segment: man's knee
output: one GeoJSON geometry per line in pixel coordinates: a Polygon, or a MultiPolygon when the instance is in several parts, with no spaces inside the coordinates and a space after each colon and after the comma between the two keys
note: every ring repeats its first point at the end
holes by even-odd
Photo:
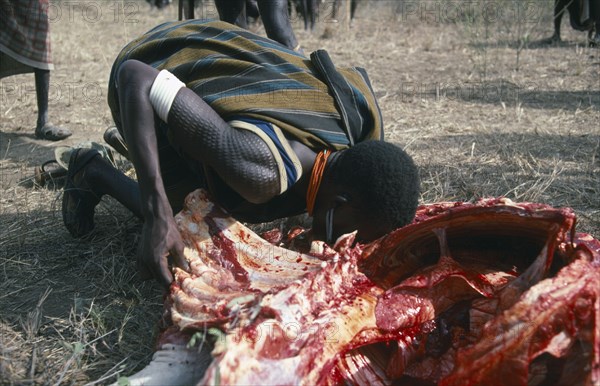
{"type": "Polygon", "coordinates": [[[142,62],[135,60],[128,60],[120,64],[117,75],[117,82],[120,93],[125,89],[130,91],[135,90],[146,92],[150,89],[154,80],[158,74],[158,70],[142,62]]]}

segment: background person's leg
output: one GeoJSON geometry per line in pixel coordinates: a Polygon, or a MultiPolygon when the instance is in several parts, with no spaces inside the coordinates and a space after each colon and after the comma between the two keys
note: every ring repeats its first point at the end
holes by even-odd
{"type": "Polygon", "coordinates": [[[64,139],[68,137],[72,134],[71,131],[65,128],[54,126],[49,123],[48,105],[50,78],[50,71],[48,70],[35,69],[35,79],[38,114],[37,122],[35,132],[36,137],[47,140],[56,141],[64,139]]]}

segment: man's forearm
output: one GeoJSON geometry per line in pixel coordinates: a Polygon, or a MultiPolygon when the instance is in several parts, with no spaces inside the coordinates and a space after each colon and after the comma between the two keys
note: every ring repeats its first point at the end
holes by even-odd
{"type": "Polygon", "coordinates": [[[149,99],[150,88],[158,72],[157,70],[140,62],[126,62],[119,72],[119,95],[122,123],[124,127],[124,133],[131,159],[134,165],[140,189],[143,215],[147,218],[159,215],[158,211],[163,211],[170,208],[165,192],[160,171],[154,111],[149,99]]]}
{"type": "Polygon", "coordinates": [[[138,266],[143,277],[154,277],[164,285],[169,286],[173,279],[167,255],[171,257],[176,265],[185,270],[189,269],[184,253],[184,245],[173,218],[173,210],[166,194],[161,173],[155,121],[155,109],[151,101],[150,92],[159,71],[141,62],[131,60],[122,64],[119,70],[118,82],[121,116],[125,137],[128,144],[130,157],[136,169],[141,197],[141,209],[144,220],[141,242],[138,251],[138,266]]]}

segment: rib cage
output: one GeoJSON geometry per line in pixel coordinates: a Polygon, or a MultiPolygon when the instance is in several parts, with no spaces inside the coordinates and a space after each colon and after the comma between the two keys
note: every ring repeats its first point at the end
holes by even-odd
{"type": "Polygon", "coordinates": [[[593,384],[600,381],[600,293],[600,243],[589,235],[574,233],[575,216],[570,209],[555,209],[542,204],[514,203],[505,199],[487,199],[474,204],[442,203],[420,207],[415,222],[367,245],[354,245],[354,234],[340,237],[333,249],[317,241],[309,253],[304,254],[269,244],[215,207],[201,190],[189,195],[185,208],[176,218],[186,243],[191,272],[177,271],[166,304],[170,326],[161,341],[163,346],[175,336],[184,340],[195,332],[216,328],[223,332],[213,345],[212,362],[198,384],[253,384],[304,385],[363,384],[376,385],[407,384],[416,380],[424,384],[460,385],[465,384],[542,384],[550,378],[566,384],[593,384]]]}

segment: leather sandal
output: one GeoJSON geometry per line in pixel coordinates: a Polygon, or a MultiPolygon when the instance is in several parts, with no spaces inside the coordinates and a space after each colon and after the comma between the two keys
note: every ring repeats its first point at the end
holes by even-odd
{"type": "Polygon", "coordinates": [[[36,184],[44,188],[47,182],[52,181],[63,178],[67,175],[67,170],[63,167],[55,160],[50,160],[45,162],[41,165],[35,167],[34,172],[34,179],[36,184]]]}

